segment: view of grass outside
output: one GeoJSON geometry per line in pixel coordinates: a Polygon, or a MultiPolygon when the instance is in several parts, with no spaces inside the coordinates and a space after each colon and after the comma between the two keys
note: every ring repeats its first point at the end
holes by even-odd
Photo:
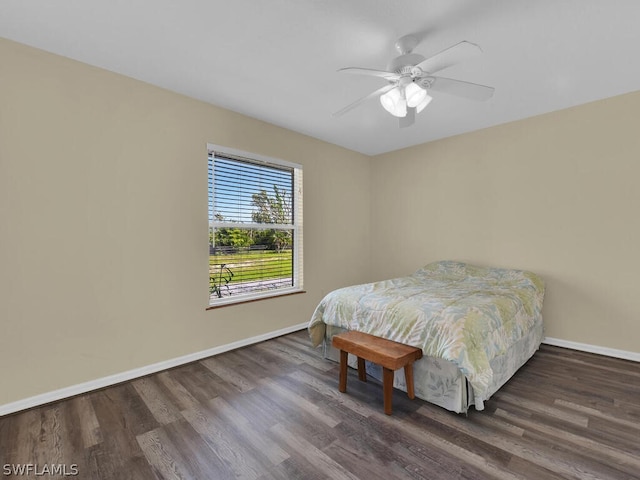
{"type": "Polygon", "coordinates": [[[292,249],[276,250],[261,250],[240,249],[233,253],[225,253],[210,255],[209,264],[210,281],[212,293],[220,297],[237,292],[241,285],[244,290],[248,290],[270,284],[280,286],[290,284],[293,271],[292,249]]]}

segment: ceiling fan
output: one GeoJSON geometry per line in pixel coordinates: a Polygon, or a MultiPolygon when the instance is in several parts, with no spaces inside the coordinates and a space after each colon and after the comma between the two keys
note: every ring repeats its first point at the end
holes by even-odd
{"type": "Polygon", "coordinates": [[[479,101],[487,100],[493,96],[494,88],[488,86],[432,75],[461,61],[483,52],[478,45],[465,41],[456,44],[427,59],[420,54],[412,53],[419,41],[415,35],[405,35],[394,44],[400,55],[390,61],[386,71],[366,68],[349,67],[338,70],[340,72],[380,77],[386,80],[388,84],[350,104],[332,115],[339,116],[353,109],[368,100],[378,96],[383,107],[394,116],[399,117],[400,127],[408,127],[414,123],[416,114],[422,111],[432,99],[428,92],[432,90],[479,101]]]}

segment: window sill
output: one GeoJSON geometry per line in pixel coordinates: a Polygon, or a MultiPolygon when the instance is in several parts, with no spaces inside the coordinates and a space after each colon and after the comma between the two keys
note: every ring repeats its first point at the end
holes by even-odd
{"type": "Polygon", "coordinates": [[[289,290],[277,293],[270,293],[258,296],[241,298],[236,299],[236,298],[227,297],[227,298],[208,306],[205,310],[210,310],[220,308],[236,305],[271,299],[286,296],[302,294],[307,292],[304,290],[299,290],[289,290]]]}

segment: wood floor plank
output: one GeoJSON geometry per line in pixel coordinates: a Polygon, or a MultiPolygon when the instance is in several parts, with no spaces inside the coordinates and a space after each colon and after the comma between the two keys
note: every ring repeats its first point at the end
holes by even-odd
{"type": "Polygon", "coordinates": [[[282,424],[276,424],[271,429],[277,439],[300,455],[315,468],[323,472],[330,478],[338,480],[358,480],[358,477],[341,465],[332,459],[322,451],[306,440],[290,433],[282,424]]]}
{"type": "Polygon", "coordinates": [[[261,381],[261,385],[264,389],[268,390],[270,395],[277,397],[280,403],[301,408],[308,415],[312,417],[319,422],[323,423],[329,427],[333,427],[337,425],[338,421],[331,416],[322,412],[319,405],[312,403],[296,392],[286,388],[286,387],[279,383],[270,382],[265,380],[266,381],[261,381]]]}
{"type": "Polygon", "coordinates": [[[37,447],[41,430],[41,413],[45,407],[40,407],[34,409],[25,411],[15,417],[17,434],[14,438],[8,439],[9,445],[5,448],[0,449],[11,452],[8,457],[7,463],[16,463],[21,464],[25,463],[36,462],[38,458],[37,447]]]}
{"type": "MultiPolygon", "coordinates": [[[[22,418],[27,412],[23,412],[22,414],[14,415],[10,415],[0,419],[0,465],[8,465],[16,455],[16,451],[19,445],[18,441],[21,430],[18,425],[22,418]]],[[[22,434],[27,433],[23,428],[22,434]]]]}
{"type": "Polygon", "coordinates": [[[626,467],[615,463],[604,463],[600,456],[596,457],[578,446],[572,445],[557,439],[553,439],[546,435],[535,431],[527,431],[525,436],[528,441],[537,446],[538,453],[534,458],[528,454],[518,456],[525,458],[529,457],[535,463],[541,466],[558,471],[569,476],[572,475],[582,480],[618,480],[626,478],[632,478],[633,472],[625,472],[626,467]],[[542,458],[543,454],[546,458],[542,458]]]}
{"type": "Polygon", "coordinates": [[[234,426],[238,435],[240,436],[242,440],[252,447],[254,451],[265,457],[273,465],[278,465],[289,458],[289,454],[278,445],[270,439],[263,435],[255,435],[255,431],[252,424],[249,419],[242,415],[230,404],[221,397],[217,397],[209,402],[209,405],[214,414],[224,418],[225,424],[229,424],[234,426]]]}
{"type": "Polygon", "coordinates": [[[377,413],[374,415],[383,423],[391,427],[395,426],[397,428],[414,443],[439,451],[440,454],[452,456],[456,461],[464,463],[482,472],[483,478],[495,478],[503,480],[513,480],[519,477],[505,470],[505,458],[492,459],[467,449],[467,441],[461,445],[449,439],[433,433],[432,429],[428,428],[426,429],[413,419],[415,421],[409,421],[399,422],[392,417],[377,413]]]}
{"type": "Polygon", "coordinates": [[[528,420],[520,418],[510,414],[502,409],[498,409],[495,415],[499,416],[519,426],[526,432],[535,432],[540,435],[552,437],[563,443],[571,444],[593,458],[598,459],[604,463],[614,463],[619,466],[627,467],[627,470],[640,472],[640,457],[615,448],[598,441],[568,431],[564,429],[549,425],[542,425],[533,420],[528,420]]]}
{"type": "Polygon", "coordinates": [[[513,455],[508,465],[508,470],[522,479],[543,480],[561,480],[571,478],[554,471],[531,462],[523,458],[513,455]]]}
{"type": "Polygon", "coordinates": [[[349,466],[355,466],[354,459],[359,458],[357,465],[365,465],[374,466],[380,471],[385,471],[386,467],[392,464],[399,459],[390,446],[401,442],[405,439],[395,431],[387,428],[372,418],[349,415],[348,411],[344,412],[343,419],[336,428],[334,439],[324,450],[331,449],[334,453],[339,449],[344,450],[347,455],[344,457],[349,466]],[[365,430],[372,433],[367,436],[367,441],[362,441],[362,434],[365,430]]]}
{"type": "Polygon", "coordinates": [[[486,473],[470,465],[458,462],[450,456],[443,454],[436,449],[429,448],[421,445],[413,444],[397,443],[393,445],[393,453],[398,456],[397,463],[402,464],[405,472],[410,473],[413,478],[440,479],[454,478],[464,480],[487,479],[486,473]]]}
{"type": "Polygon", "coordinates": [[[184,463],[177,462],[175,452],[171,445],[171,441],[162,430],[152,430],[137,437],[140,446],[149,463],[158,477],[169,480],[177,480],[190,479],[194,478],[190,472],[186,471],[184,463]]]}
{"type": "Polygon", "coordinates": [[[203,405],[213,398],[223,394],[236,393],[236,389],[226,383],[198,361],[175,369],[171,371],[173,378],[177,379],[198,402],[203,405]]]}
{"type": "Polygon", "coordinates": [[[181,417],[178,410],[175,406],[157,386],[155,377],[145,377],[132,381],[132,385],[135,389],[140,397],[154,417],[160,424],[167,424],[179,420],[181,417]]]}
{"type": "Polygon", "coordinates": [[[263,343],[258,345],[258,347],[282,358],[286,358],[295,363],[305,363],[322,371],[332,370],[333,366],[317,355],[315,355],[313,351],[303,352],[298,349],[283,342],[279,342],[277,338],[272,341],[263,343]]]}
{"type": "Polygon", "coordinates": [[[201,410],[184,410],[183,414],[185,418],[200,435],[214,454],[221,460],[229,472],[235,477],[249,479],[255,479],[260,476],[262,467],[240,441],[235,433],[235,427],[214,414],[208,409],[201,410]]]}
{"type": "Polygon", "coordinates": [[[502,403],[510,403],[521,407],[528,410],[533,413],[540,413],[546,416],[550,416],[563,423],[571,423],[583,427],[588,426],[589,417],[581,414],[564,409],[555,408],[542,403],[537,402],[528,398],[524,398],[505,392],[498,392],[493,396],[502,403]]]}
{"type": "Polygon", "coordinates": [[[180,377],[176,375],[174,371],[167,371],[163,372],[160,372],[157,376],[160,388],[162,388],[164,393],[176,407],[179,410],[191,409],[201,407],[201,405],[198,401],[180,381],[180,377]]]}
{"type": "Polygon", "coordinates": [[[291,368],[291,364],[280,357],[271,354],[265,350],[261,350],[249,347],[245,347],[236,351],[237,356],[250,364],[247,368],[250,368],[259,374],[261,378],[281,375],[290,370],[291,368]]]}
{"type": "Polygon", "coordinates": [[[560,399],[557,399],[553,402],[556,404],[578,412],[580,412],[591,417],[595,417],[614,423],[638,430],[640,434],[640,425],[637,421],[624,419],[617,416],[604,413],[601,409],[597,409],[560,399]]]}
{"type": "Polygon", "coordinates": [[[243,369],[239,366],[235,367],[226,365],[224,354],[218,357],[213,357],[200,361],[204,366],[227,383],[237,389],[241,393],[243,393],[254,388],[255,387],[255,383],[245,375],[243,369]]]}
{"type": "Polygon", "coordinates": [[[90,448],[90,463],[95,466],[95,473],[99,472],[99,478],[110,479],[147,478],[156,479],[136,439],[137,435],[145,433],[160,426],[130,383],[126,383],[92,393],[90,397],[94,411],[102,432],[103,440],[100,444],[90,448]]]}
{"type": "MultiPolygon", "coordinates": [[[[365,478],[368,480],[387,480],[388,478],[403,479],[411,479],[412,475],[407,471],[394,462],[399,459],[399,454],[390,448],[384,446],[376,447],[369,451],[364,444],[366,442],[345,442],[337,440],[323,450],[324,453],[351,472],[357,472],[358,478],[365,478]],[[376,456],[374,452],[384,452],[384,456],[376,456]],[[389,475],[392,469],[394,470],[394,475],[389,475]]],[[[404,457],[400,463],[404,464],[409,463],[404,457]]]]}
{"type": "Polygon", "coordinates": [[[223,478],[228,475],[226,466],[212,450],[203,447],[202,439],[189,423],[182,420],[137,436],[137,440],[145,456],[154,470],[157,477],[161,479],[184,479],[223,478]]]}
{"type": "Polygon", "coordinates": [[[260,478],[262,479],[279,480],[304,479],[305,480],[326,480],[331,479],[323,471],[316,468],[311,464],[304,460],[303,456],[296,453],[291,453],[289,458],[277,466],[273,466],[266,470],[260,478]]]}
{"type": "MultiPolygon", "coordinates": [[[[554,471],[559,471],[568,476],[588,480],[597,480],[614,479],[621,473],[604,465],[591,458],[586,457],[572,448],[566,448],[566,442],[547,434],[541,435],[532,430],[527,430],[523,436],[507,436],[494,432],[490,432],[476,424],[451,415],[438,409],[423,407],[417,412],[430,419],[433,419],[455,425],[456,430],[475,437],[477,441],[484,441],[510,455],[517,456],[542,467],[554,471]],[[557,455],[557,451],[564,450],[563,455],[557,455]],[[540,442],[540,436],[545,438],[545,442],[540,442]]],[[[474,416],[482,413],[473,411],[474,416]]]]}
{"type": "Polygon", "coordinates": [[[290,376],[296,380],[303,383],[308,387],[316,391],[324,397],[325,401],[329,401],[337,407],[341,406],[348,409],[354,413],[365,417],[369,416],[373,411],[369,408],[364,406],[349,396],[338,391],[337,384],[328,383],[303,371],[299,370],[291,373],[290,376]]]}
{"type": "Polygon", "coordinates": [[[599,418],[591,418],[588,431],[584,433],[585,437],[600,441],[611,446],[636,455],[640,457],[640,443],[637,438],[640,438],[637,428],[626,427],[618,424],[608,422],[599,418]]]}
{"type": "Polygon", "coordinates": [[[89,448],[102,442],[102,433],[89,396],[85,395],[81,395],[70,400],[70,403],[77,412],[79,429],[81,429],[81,437],[83,442],[84,448],[89,448]]]}
{"type": "Polygon", "coordinates": [[[0,464],[77,464],[80,478],[106,480],[222,479],[245,478],[270,480],[347,478],[351,479],[506,480],[640,480],[640,367],[638,363],[545,345],[485,405],[485,410],[459,415],[393,390],[393,416],[383,414],[382,386],[377,380],[359,381],[355,370],[349,368],[349,391],[338,392],[338,365],[321,357],[321,350],[312,348],[306,330],[287,335],[76,397],[0,418],[0,464]]]}
{"type": "Polygon", "coordinates": [[[275,424],[283,421],[292,414],[267,395],[260,389],[255,389],[238,396],[228,397],[224,397],[227,402],[233,402],[234,408],[249,420],[256,431],[262,433],[267,432],[275,424]]]}

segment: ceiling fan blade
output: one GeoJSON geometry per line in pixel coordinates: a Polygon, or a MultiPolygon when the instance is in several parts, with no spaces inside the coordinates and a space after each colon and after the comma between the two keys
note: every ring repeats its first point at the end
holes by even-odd
{"type": "Polygon", "coordinates": [[[433,79],[429,88],[430,89],[436,91],[458,96],[473,100],[482,101],[487,100],[493,96],[495,89],[491,87],[459,80],[452,79],[441,77],[429,77],[433,79]]]}
{"type": "Polygon", "coordinates": [[[415,120],[416,108],[412,107],[408,107],[407,109],[407,113],[405,117],[400,117],[399,120],[399,127],[401,128],[405,128],[410,126],[413,125],[415,120]]]}
{"type": "Polygon", "coordinates": [[[349,111],[355,108],[366,101],[377,96],[379,96],[395,88],[395,84],[389,84],[391,85],[386,85],[367,95],[361,98],[350,104],[338,111],[332,114],[335,117],[340,116],[349,111]]]}
{"type": "Polygon", "coordinates": [[[463,41],[446,49],[430,57],[416,65],[414,68],[418,67],[424,72],[431,74],[449,67],[462,61],[482,53],[481,49],[478,45],[465,41],[463,41]]]}
{"type": "Polygon", "coordinates": [[[401,76],[393,72],[384,71],[380,70],[364,68],[354,67],[348,67],[337,70],[340,72],[380,77],[390,81],[394,81],[398,80],[401,76]]]}

